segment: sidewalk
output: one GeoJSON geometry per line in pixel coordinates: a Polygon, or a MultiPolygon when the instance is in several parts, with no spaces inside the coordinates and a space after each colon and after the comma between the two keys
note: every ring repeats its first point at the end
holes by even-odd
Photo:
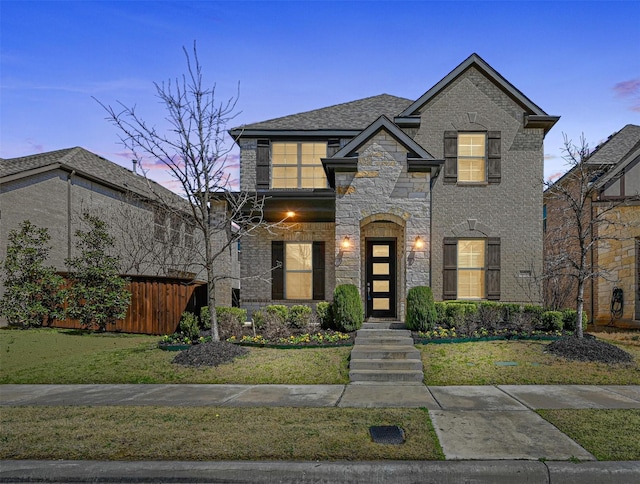
{"type": "Polygon", "coordinates": [[[640,482],[640,462],[595,462],[592,455],[532,410],[536,409],[585,408],[640,408],[640,386],[529,385],[467,386],[425,386],[421,384],[388,384],[354,383],[346,385],[0,385],[0,406],[101,406],[116,405],[269,407],[395,407],[428,408],[447,462],[305,463],[115,463],[4,461],[0,463],[0,482],[13,482],[27,477],[36,481],[57,475],[61,481],[75,481],[82,475],[87,480],[98,477],[105,482],[135,482],[153,477],[166,466],[173,471],[161,478],[163,482],[211,482],[212,472],[217,482],[225,482],[224,476],[234,476],[234,482],[308,482],[319,480],[330,482],[398,482],[427,472],[438,482],[513,482],[516,472],[522,482],[640,482]],[[574,458],[581,460],[580,465],[566,462],[574,458]]]}

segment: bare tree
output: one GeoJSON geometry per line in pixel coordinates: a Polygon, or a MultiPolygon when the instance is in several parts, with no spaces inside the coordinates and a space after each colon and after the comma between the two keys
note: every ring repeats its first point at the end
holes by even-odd
{"type": "MultiPolygon", "coordinates": [[[[173,177],[180,185],[189,207],[191,220],[201,239],[194,245],[200,253],[195,262],[200,264],[206,273],[213,340],[219,341],[216,307],[216,285],[221,279],[230,278],[229,272],[216,270],[223,260],[228,256],[232,245],[242,238],[267,225],[263,212],[264,198],[254,193],[232,191],[231,177],[229,169],[229,156],[232,149],[225,138],[227,125],[236,115],[237,94],[220,102],[216,98],[216,86],[206,87],[203,83],[202,69],[194,42],[192,55],[184,48],[188,71],[180,77],[160,84],[154,83],[156,95],[166,110],[166,121],[170,127],[165,131],[159,131],[154,124],[149,124],[137,113],[136,108],[119,103],[117,109],[101,103],[108,113],[108,118],[120,131],[120,138],[125,147],[131,150],[140,167],[145,160],[161,161],[173,177]]],[[[155,192],[157,203],[164,202],[150,182],[149,188],[155,192]]]]}
{"type": "Polygon", "coordinates": [[[610,275],[604,267],[599,266],[593,254],[598,245],[613,240],[622,240],[617,234],[624,232],[614,229],[623,227],[628,224],[618,218],[616,208],[639,198],[620,200],[608,200],[600,197],[598,179],[606,173],[610,166],[589,162],[590,149],[583,135],[577,146],[564,134],[563,156],[569,167],[569,171],[556,182],[546,182],[545,199],[547,214],[547,225],[545,239],[545,277],[547,300],[551,294],[557,304],[569,292],[575,290],[576,318],[576,336],[583,338],[582,321],[584,306],[585,287],[588,281],[598,278],[610,279],[610,275]]]}

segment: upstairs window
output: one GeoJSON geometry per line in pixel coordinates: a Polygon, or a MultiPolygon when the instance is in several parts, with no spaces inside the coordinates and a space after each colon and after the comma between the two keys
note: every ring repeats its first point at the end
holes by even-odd
{"type": "Polygon", "coordinates": [[[473,133],[460,133],[458,136],[458,182],[466,182],[477,183],[486,181],[486,165],[485,160],[486,153],[485,144],[486,138],[485,134],[473,133]]]}
{"type": "Polygon", "coordinates": [[[318,142],[273,142],[271,156],[272,166],[271,187],[280,189],[315,188],[327,188],[326,176],[320,159],[327,157],[327,144],[318,142]]]}

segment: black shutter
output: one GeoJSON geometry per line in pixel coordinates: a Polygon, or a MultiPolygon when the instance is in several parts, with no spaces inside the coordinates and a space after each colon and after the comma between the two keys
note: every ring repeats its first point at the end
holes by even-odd
{"type": "Polygon", "coordinates": [[[457,239],[453,238],[444,238],[443,247],[443,300],[451,300],[457,298],[457,239]]]}
{"type": "Polygon", "coordinates": [[[444,136],[444,157],[445,161],[444,166],[444,183],[457,183],[457,159],[458,137],[458,133],[455,131],[445,131],[444,136]]]}
{"type": "Polygon", "coordinates": [[[498,131],[489,131],[487,134],[487,144],[488,166],[487,170],[488,178],[488,183],[500,183],[501,179],[501,133],[498,131]]]}
{"type": "Polygon", "coordinates": [[[270,189],[270,140],[257,140],[256,165],[256,189],[270,189]]]}
{"type": "Polygon", "coordinates": [[[487,256],[486,279],[486,284],[487,300],[500,300],[500,238],[489,238],[487,241],[487,256]]]}
{"type": "Polygon", "coordinates": [[[272,268],[272,300],[280,300],[284,299],[284,242],[280,241],[272,241],[272,256],[271,260],[272,268]]]}
{"type": "Polygon", "coordinates": [[[340,147],[340,140],[338,139],[329,139],[327,145],[327,158],[329,158],[339,151],[340,147]]]}
{"type": "Polygon", "coordinates": [[[325,300],[325,241],[315,241],[312,246],[313,282],[313,300],[325,300]]]}

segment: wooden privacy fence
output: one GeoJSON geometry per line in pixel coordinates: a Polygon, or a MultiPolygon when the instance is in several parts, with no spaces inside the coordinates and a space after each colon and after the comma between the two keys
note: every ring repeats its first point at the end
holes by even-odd
{"type": "MultiPolygon", "coordinates": [[[[178,326],[181,315],[184,311],[189,311],[199,314],[200,305],[197,299],[197,289],[206,286],[204,282],[175,278],[164,277],[126,276],[130,281],[128,289],[131,293],[131,302],[124,320],[118,320],[115,324],[107,326],[107,331],[160,335],[174,333],[178,326]]],[[[67,319],[65,320],[55,320],[53,326],[63,328],[82,329],[78,320],[67,319]]]]}

